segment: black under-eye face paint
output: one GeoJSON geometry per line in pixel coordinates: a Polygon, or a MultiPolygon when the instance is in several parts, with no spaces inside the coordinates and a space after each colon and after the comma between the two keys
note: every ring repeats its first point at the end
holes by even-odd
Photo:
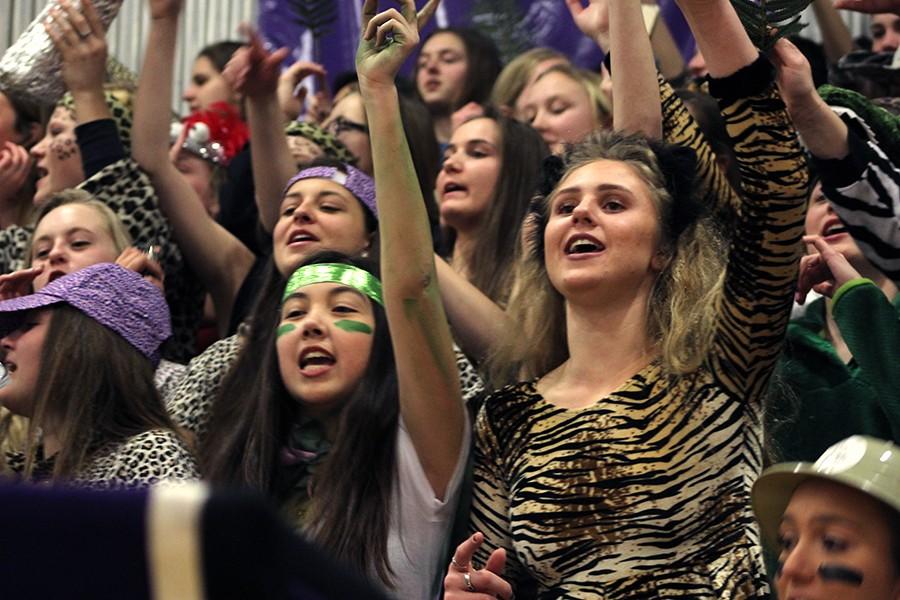
{"type": "Polygon", "coordinates": [[[848,585],[857,586],[861,586],[863,582],[863,575],[860,571],[841,565],[835,565],[821,564],[818,569],[819,576],[824,580],[844,583],[848,585]]]}

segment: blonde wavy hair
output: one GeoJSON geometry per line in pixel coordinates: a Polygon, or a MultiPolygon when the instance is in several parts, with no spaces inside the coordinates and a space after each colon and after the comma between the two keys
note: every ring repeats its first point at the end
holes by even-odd
{"type": "MultiPolygon", "coordinates": [[[[35,229],[43,218],[55,209],[65,205],[78,204],[90,207],[100,215],[112,240],[115,249],[119,254],[132,245],[132,240],[125,226],[116,214],[104,203],[85,190],[72,188],[55,193],[41,206],[34,223],[35,229]]],[[[25,257],[25,268],[30,267],[33,259],[33,239],[29,241],[25,257]]]]}
{"type": "Polygon", "coordinates": [[[696,371],[708,356],[716,326],[727,254],[727,244],[710,218],[704,215],[692,192],[694,159],[666,171],[682,171],[667,178],[660,166],[660,156],[673,154],[673,146],[618,132],[600,131],[592,134],[582,142],[569,147],[562,159],[563,174],[549,194],[535,198],[533,219],[525,226],[530,229],[531,249],[523,255],[516,268],[516,282],[507,311],[516,326],[499,344],[489,361],[488,369],[492,384],[499,386],[517,380],[542,376],[568,359],[564,297],[552,286],[546,270],[543,243],[547,210],[561,182],[576,169],[599,160],[616,160],[628,164],[648,187],[659,217],[660,249],[668,257],[652,288],[647,321],[647,334],[657,347],[664,367],[670,375],[681,375],[696,371]]]}
{"type": "Polygon", "coordinates": [[[612,124],[612,104],[601,88],[602,79],[599,74],[568,64],[556,64],[541,73],[534,81],[539,81],[551,73],[559,73],[571,79],[583,87],[589,98],[594,115],[597,128],[610,128],[612,124]]]}
{"type": "Polygon", "coordinates": [[[536,47],[518,55],[504,67],[495,81],[491,94],[491,103],[498,107],[505,107],[512,109],[516,101],[528,83],[535,69],[540,63],[553,59],[560,59],[568,63],[568,59],[562,52],[546,47],[536,47]]]}

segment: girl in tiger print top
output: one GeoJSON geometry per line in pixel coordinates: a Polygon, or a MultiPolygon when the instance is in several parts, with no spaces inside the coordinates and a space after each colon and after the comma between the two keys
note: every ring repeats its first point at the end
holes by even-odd
{"type": "MultiPolygon", "coordinates": [[[[744,193],[739,197],[729,189],[717,198],[716,210],[739,198],[723,280],[708,296],[680,294],[701,278],[706,255],[692,243],[709,241],[703,220],[686,225],[678,205],[689,201],[667,148],[656,147],[648,161],[621,147],[635,143],[633,138],[603,136],[589,140],[566,155],[567,171],[548,199],[537,249],[530,258],[532,279],[550,291],[523,283],[522,297],[549,297],[542,313],[523,311],[520,337],[536,348],[553,349],[553,335],[565,335],[567,349],[559,361],[552,352],[525,365],[544,377],[506,387],[488,399],[476,423],[474,491],[471,526],[478,534],[459,547],[445,585],[450,592],[452,577],[468,576],[469,591],[498,591],[487,571],[465,572],[468,554],[485,537],[473,561],[498,571],[498,548],[506,549],[505,577],[520,598],[749,598],[769,595],[748,493],[762,466],[762,396],[783,340],[799,258],[807,180],[803,154],[774,86],[769,64],[761,58],[730,76],[711,82],[710,90],[718,99],[741,166],[744,193]],[[646,210],[650,197],[658,208],[657,235],[635,213],[646,210]],[[627,229],[614,221],[628,218],[627,229]]],[[[713,179],[704,176],[701,186],[707,191],[713,179]]]]}

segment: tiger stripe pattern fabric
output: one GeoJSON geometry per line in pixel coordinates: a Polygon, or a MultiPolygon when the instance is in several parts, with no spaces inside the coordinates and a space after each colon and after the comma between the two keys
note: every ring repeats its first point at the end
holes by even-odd
{"type": "MultiPolygon", "coordinates": [[[[772,82],[771,72],[761,60],[719,84],[717,95],[741,165],[743,188],[740,197],[729,188],[715,199],[722,207],[739,197],[723,292],[718,305],[718,326],[711,352],[703,367],[686,376],[671,376],[655,361],[628,380],[620,389],[585,409],[569,410],[554,406],[540,396],[533,381],[512,385],[490,396],[477,419],[471,529],[486,534],[475,561],[482,564],[496,547],[508,549],[506,573],[519,598],[584,598],[611,600],[640,598],[744,599],[769,597],[757,531],[750,505],[749,489],[763,466],[762,396],[784,339],[800,255],[808,180],[804,154],[772,82]]],[[[700,140],[687,124],[680,135],[700,140]]]]}

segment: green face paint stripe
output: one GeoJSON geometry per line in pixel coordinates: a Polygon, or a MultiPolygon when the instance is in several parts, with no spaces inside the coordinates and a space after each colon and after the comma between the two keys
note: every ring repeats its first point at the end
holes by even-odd
{"type": "Polygon", "coordinates": [[[356,321],[344,319],[335,322],[334,325],[339,328],[349,332],[358,332],[371,335],[373,333],[373,329],[368,325],[364,323],[356,321]]]}
{"type": "Polygon", "coordinates": [[[277,332],[277,337],[281,337],[283,335],[292,332],[296,329],[296,326],[292,324],[285,324],[278,327],[277,332]]]}

